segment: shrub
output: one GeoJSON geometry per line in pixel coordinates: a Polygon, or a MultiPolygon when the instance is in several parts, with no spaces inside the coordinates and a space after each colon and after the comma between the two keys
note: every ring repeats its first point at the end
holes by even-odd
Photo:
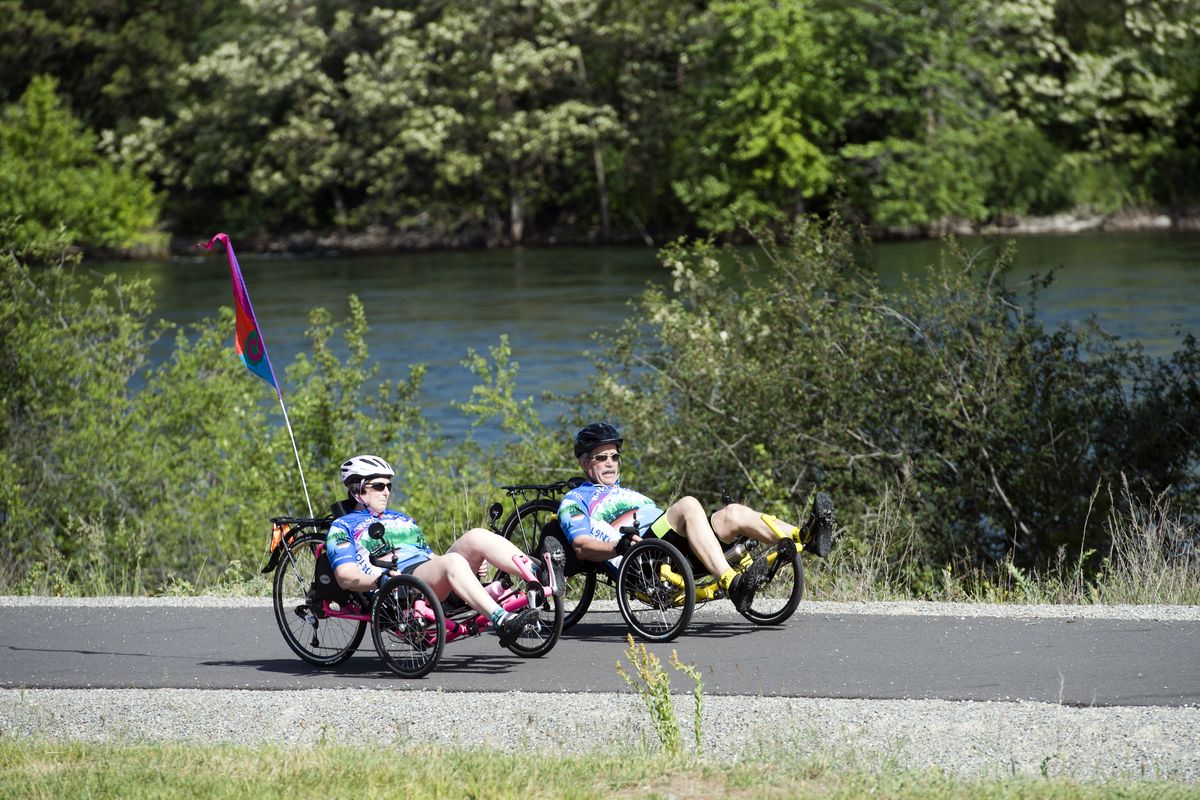
{"type": "Polygon", "coordinates": [[[914,532],[895,553],[917,592],[936,581],[939,568],[957,560],[966,568],[1009,560],[1020,568],[1046,564],[1063,545],[1076,554],[1097,481],[1114,485],[1125,469],[1152,495],[1169,489],[1185,505],[1195,501],[1200,424],[1200,352],[1190,335],[1170,360],[1148,359],[1137,345],[1119,343],[1093,323],[1049,331],[1034,316],[1040,283],[1031,280],[1022,299],[1008,285],[1010,248],[972,255],[952,245],[928,274],[890,291],[856,261],[853,236],[837,223],[802,222],[785,242],[763,241],[755,253],[716,250],[711,243],[675,244],[663,257],[674,278],[673,290],[647,288],[632,319],[608,339],[596,366],[602,378],[586,398],[584,413],[614,418],[626,427],[630,479],[658,496],[686,489],[714,503],[723,491],[795,520],[814,486],[833,492],[853,539],[857,516],[902,498],[902,506],[891,511],[893,526],[914,532]]]}
{"type": "Polygon", "coordinates": [[[115,165],[98,152],[96,137],[73,116],[56,95],[57,83],[52,77],[35,77],[18,103],[6,107],[0,120],[0,218],[18,219],[9,234],[28,241],[64,227],[73,240],[96,249],[123,250],[139,248],[164,249],[166,236],[155,231],[160,204],[150,180],[126,167],[115,165]]]}

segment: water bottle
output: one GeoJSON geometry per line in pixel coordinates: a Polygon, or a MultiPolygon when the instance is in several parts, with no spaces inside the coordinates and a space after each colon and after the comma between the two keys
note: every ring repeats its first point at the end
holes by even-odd
{"type": "Polygon", "coordinates": [[[731,566],[736,567],[742,562],[748,551],[747,542],[738,542],[724,554],[726,560],[731,566]]]}

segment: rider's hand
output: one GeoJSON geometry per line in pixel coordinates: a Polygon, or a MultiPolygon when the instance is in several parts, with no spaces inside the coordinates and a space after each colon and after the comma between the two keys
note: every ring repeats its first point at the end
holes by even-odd
{"type": "Polygon", "coordinates": [[[623,556],[635,542],[635,538],[641,539],[632,535],[624,535],[616,543],[614,549],[614,554],[617,556],[623,556]]]}

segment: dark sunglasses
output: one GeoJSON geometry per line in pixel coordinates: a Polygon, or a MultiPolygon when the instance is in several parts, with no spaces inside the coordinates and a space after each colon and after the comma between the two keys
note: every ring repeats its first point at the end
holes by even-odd
{"type": "Polygon", "coordinates": [[[388,482],[376,482],[372,483],[364,484],[364,488],[369,488],[376,492],[390,491],[392,487],[392,483],[388,482]]]}
{"type": "Polygon", "coordinates": [[[620,463],[620,453],[613,453],[611,454],[605,453],[592,456],[592,462],[603,463],[611,459],[615,463],[620,463]]]}

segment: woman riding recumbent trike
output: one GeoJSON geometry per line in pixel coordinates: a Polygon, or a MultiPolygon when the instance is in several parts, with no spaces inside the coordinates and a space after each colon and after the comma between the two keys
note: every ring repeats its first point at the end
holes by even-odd
{"type": "MultiPolygon", "coordinates": [[[[490,618],[472,609],[453,593],[442,603],[427,582],[412,574],[392,575],[373,591],[349,591],[340,587],[325,552],[330,525],[347,509],[339,502],[331,515],[321,518],[274,517],[269,560],[262,573],[273,572],[273,607],[276,620],[288,646],[305,662],[325,668],[344,662],[357,650],[369,626],[376,651],[390,670],[403,677],[420,678],[436,667],[447,642],[480,634],[493,624],[490,618]]],[[[562,596],[562,552],[551,546],[539,554],[536,580],[517,579],[502,571],[483,587],[505,612],[524,614],[526,609],[535,609],[511,638],[500,643],[520,657],[539,657],[551,651],[561,635],[564,616],[562,596]]],[[[383,570],[395,566],[385,544],[371,549],[370,563],[383,570]]],[[[381,524],[367,533],[376,540],[383,533],[381,524]]]]}

